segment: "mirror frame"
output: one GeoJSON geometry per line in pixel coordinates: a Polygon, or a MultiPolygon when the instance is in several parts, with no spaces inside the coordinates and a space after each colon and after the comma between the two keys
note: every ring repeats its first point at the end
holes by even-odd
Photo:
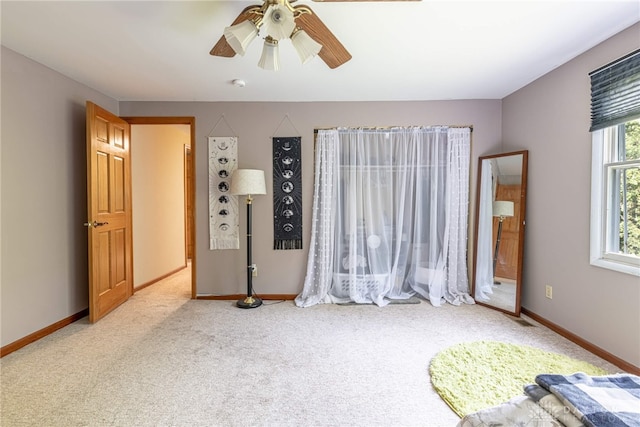
{"type": "Polygon", "coordinates": [[[490,308],[518,317],[520,316],[521,308],[521,297],[522,281],[523,261],[525,237],[526,213],[527,180],[528,170],[528,150],[522,150],[513,152],[501,153],[478,157],[478,166],[476,188],[475,224],[474,235],[474,255],[471,281],[472,285],[471,290],[471,294],[475,301],[477,259],[479,218],[481,181],[482,173],[482,164],[484,160],[493,159],[517,155],[522,155],[522,178],[520,196],[520,226],[518,232],[518,244],[517,265],[515,299],[515,307],[513,311],[508,310],[485,302],[476,301],[477,304],[490,308]]]}

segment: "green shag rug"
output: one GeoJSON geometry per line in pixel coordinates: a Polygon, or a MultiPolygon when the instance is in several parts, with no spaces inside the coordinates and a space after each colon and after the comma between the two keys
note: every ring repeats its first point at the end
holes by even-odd
{"type": "Polygon", "coordinates": [[[493,341],[479,341],[455,345],[437,354],[431,361],[429,370],[433,387],[441,397],[460,417],[478,410],[498,405],[524,393],[523,389],[525,385],[534,383],[537,374],[548,373],[569,375],[579,371],[592,375],[607,375],[606,371],[588,363],[559,354],[544,351],[536,348],[493,341]]]}

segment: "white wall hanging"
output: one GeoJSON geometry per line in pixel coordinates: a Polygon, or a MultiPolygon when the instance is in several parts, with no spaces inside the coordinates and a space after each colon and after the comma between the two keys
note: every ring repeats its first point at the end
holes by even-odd
{"type": "Polygon", "coordinates": [[[239,249],[239,217],[237,196],[233,196],[229,194],[231,176],[237,168],[237,137],[210,137],[208,139],[209,183],[209,218],[210,240],[210,250],[223,249],[239,249]]]}

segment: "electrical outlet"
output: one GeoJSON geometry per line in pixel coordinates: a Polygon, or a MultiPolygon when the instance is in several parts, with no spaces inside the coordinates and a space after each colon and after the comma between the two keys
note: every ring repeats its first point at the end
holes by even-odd
{"type": "Polygon", "coordinates": [[[257,277],[258,275],[258,271],[257,266],[256,264],[252,264],[252,277],[257,277]]]}
{"type": "Polygon", "coordinates": [[[548,285],[546,285],[545,292],[545,296],[550,299],[554,298],[553,297],[552,292],[552,286],[548,285]]]}

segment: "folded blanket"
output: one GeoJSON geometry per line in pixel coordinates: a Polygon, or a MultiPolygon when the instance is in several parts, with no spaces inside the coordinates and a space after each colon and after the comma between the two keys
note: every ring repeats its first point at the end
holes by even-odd
{"type": "Polygon", "coordinates": [[[582,373],[577,373],[572,375],[563,375],[543,374],[536,377],[535,382],[542,387],[552,393],[578,417],[584,425],[592,427],[604,426],[611,427],[640,427],[640,377],[628,374],[620,374],[596,377],[592,377],[582,373]]]}
{"type": "Polygon", "coordinates": [[[523,395],[514,398],[502,404],[484,409],[478,411],[464,416],[455,427],[511,427],[515,426],[536,427],[563,427],[563,425],[542,409],[531,399],[523,395]]]}
{"type": "Polygon", "coordinates": [[[571,410],[565,405],[552,393],[536,384],[532,384],[524,387],[525,394],[544,410],[560,422],[566,427],[584,427],[584,425],[576,416],[572,414],[571,410]]]}

